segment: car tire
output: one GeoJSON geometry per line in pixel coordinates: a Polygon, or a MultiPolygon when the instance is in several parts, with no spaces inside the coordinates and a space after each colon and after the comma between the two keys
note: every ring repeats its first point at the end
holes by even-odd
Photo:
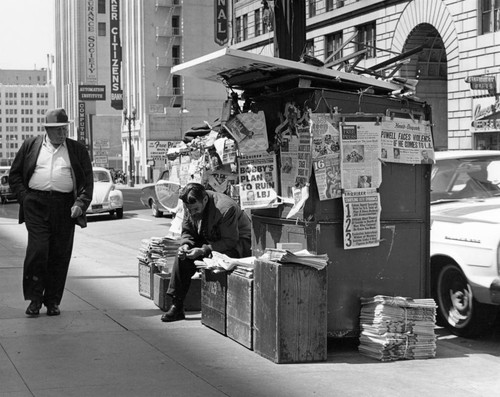
{"type": "Polygon", "coordinates": [[[118,219],[122,219],[123,217],[123,208],[117,208],[116,211],[116,218],[118,219]]]}
{"type": "Polygon", "coordinates": [[[496,308],[491,305],[482,304],[475,299],[470,284],[458,265],[454,264],[447,264],[440,269],[437,277],[435,289],[435,300],[438,306],[437,312],[438,324],[442,325],[449,329],[452,333],[458,336],[472,338],[480,336],[495,319],[496,308]]]}
{"type": "Polygon", "coordinates": [[[163,212],[159,210],[157,205],[155,201],[153,200],[151,200],[151,204],[150,204],[152,212],[152,215],[157,218],[163,216],[163,212]]]}

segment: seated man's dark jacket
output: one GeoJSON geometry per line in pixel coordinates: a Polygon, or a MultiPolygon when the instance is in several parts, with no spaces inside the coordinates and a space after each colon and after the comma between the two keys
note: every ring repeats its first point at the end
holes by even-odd
{"type": "Polygon", "coordinates": [[[237,203],[225,194],[209,191],[207,191],[208,197],[208,201],[203,214],[200,230],[199,232],[195,223],[191,218],[188,211],[185,209],[182,230],[181,244],[187,244],[191,247],[201,247],[205,244],[209,244],[212,250],[233,257],[243,257],[250,256],[251,252],[247,248],[251,246],[251,222],[247,214],[241,209],[237,203]]]}
{"type": "MultiPolygon", "coordinates": [[[[75,219],[75,223],[82,227],[86,227],[87,223],[86,216],[86,211],[92,200],[93,188],[93,177],[92,166],[87,149],[82,144],[71,139],[66,139],[65,144],[66,144],[74,178],[74,189],[75,201],[74,206],[79,206],[82,210],[82,215],[75,219]]],[[[29,182],[35,170],[37,159],[43,143],[44,135],[34,137],[30,137],[24,141],[11,167],[9,175],[9,183],[20,204],[19,213],[19,224],[24,222],[23,200],[29,189],[29,182]]]]}

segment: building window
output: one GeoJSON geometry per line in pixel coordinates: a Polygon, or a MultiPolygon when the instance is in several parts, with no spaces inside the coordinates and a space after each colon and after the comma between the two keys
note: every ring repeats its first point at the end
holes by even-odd
{"type": "Polygon", "coordinates": [[[177,75],[173,75],[172,77],[172,81],[173,95],[180,95],[182,94],[181,89],[181,77],[177,75]]]}
{"type": "Polygon", "coordinates": [[[365,59],[372,58],[376,57],[376,34],[375,21],[367,24],[358,26],[357,29],[358,34],[356,40],[356,51],[360,51],[366,49],[368,50],[365,54],[365,59]]]}
{"type": "Polygon", "coordinates": [[[261,11],[260,9],[256,9],[254,13],[254,36],[256,37],[260,35],[261,35],[261,11]]]}
{"type": "Polygon", "coordinates": [[[242,24],[243,22],[242,30],[243,40],[247,40],[248,38],[248,16],[246,13],[242,18],[242,24]]]}
{"type": "Polygon", "coordinates": [[[171,19],[172,25],[172,34],[175,36],[179,36],[180,34],[180,20],[179,16],[172,16],[172,21],[171,19]]]}
{"type": "Polygon", "coordinates": [[[500,0],[481,0],[480,5],[481,3],[481,34],[491,33],[493,32],[500,31],[500,0]]]}
{"type": "Polygon", "coordinates": [[[310,0],[308,1],[309,5],[309,18],[316,16],[316,0],[310,0]]]}
{"type": "Polygon", "coordinates": [[[98,13],[101,14],[105,14],[106,12],[106,0],[98,0],[98,13]]]}
{"type": "Polygon", "coordinates": [[[236,20],[236,38],[235,38],[237,43],[241,41],[242,34],[241,36],[242,31],[241,18],[242,17],[237,17],[236,20]]]}
{"type": "Polygon", "coordinates": [[[307,41],[306,42],[306,47],[305,52],[306,54],[314,57],[314,39],[312,39],[307,41]]]}
{"type": "Polygon", "coordinates": [[[173,65],[177,65],[181,63],[181,49],[179,45],[174,45],[172,48],[172,61],[173,65]]]}
{"type": "Polygon", "coordinates": [[[326,0],[326,10],[327,12],[344,6],[344,1],[342,0],[326,0]]]}
{"type": "Polygon", "coordinates": [[[340,51],[331,59],[329,59],[331,55],[335,52],[341,47],[343,40],[343,36],[342,32],[336,32],[325,36],[325,61],[332,62],[330,61],[336,60],[342,57],[342,51],[340,51]]]}
{"type": "Polygon", "coordinates": [[[100,37],[106,36],[106,23],[104,22],[99,22],[98,25],[98,36],[102,36],[100,37]]]}

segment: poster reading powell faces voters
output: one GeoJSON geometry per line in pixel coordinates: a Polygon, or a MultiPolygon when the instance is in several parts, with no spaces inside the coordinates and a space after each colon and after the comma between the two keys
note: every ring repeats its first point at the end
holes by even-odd
{"type": "Polygon", "coordinates": [[[251,208],[261,208],[270,207],[276,204],[277,196],[277,190],[276,156],[272,154],[256,152],[257,153],[242,155],[239,158],[239,170],[240,204],[242,209],[251,208]]]}
{"type": "Polygon", "coordinates": [[[381,147],[380,158],[384,161],[399,163],[414,164],[430,164],[434,163],[434,151],[430,123],[427,121],[422,121],[403,118],[390,118],[386,117],[382,123],[381,140],[381,147]]]}
{"type": "Polygon", "coordinates": [[[320,201],[330,199],[341,197],[341,182],[340,159],[340,132],[336,126],[338,123],[333,120],[329,114],[311,114],[312,130],[312,156],[316,182],[320,201]]]}
{"type": "Polygon", "coordinates": [[[344,217],[344,249],[352,249],[378,246],[380,239],[380,214],[381,210],[380,201],[380,196],[375,189],[354,189],[352,190],[345,190],[343,195],[344,217]]]}
{"type": "Polygon", "coordinates": [[[347,122],[340,123],[341,131],[341,180],[343,189],[370,188],[379,188],[382,176],[381,169],[381,162],[379,161],[381,125],[374,121],[357,121],[347,122]]]}

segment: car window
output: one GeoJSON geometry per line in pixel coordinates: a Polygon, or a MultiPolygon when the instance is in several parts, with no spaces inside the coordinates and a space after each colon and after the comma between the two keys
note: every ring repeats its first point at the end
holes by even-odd
{"type": "Polygon", "coordinates": [[[94,182],[111,182],[110,178],[108,173],[104,171],[95,171],[94,169],[93,173],[94,177],[94,182]]]}
{"type": "Polygon", "coordinates": [[[431,201],[446,199],[479,198],[490,197],[500,194],[500,158],[496,157],[484,157],[479,158],[453,159],[439,160],[434,164],[431,179],[431,201]]]}

